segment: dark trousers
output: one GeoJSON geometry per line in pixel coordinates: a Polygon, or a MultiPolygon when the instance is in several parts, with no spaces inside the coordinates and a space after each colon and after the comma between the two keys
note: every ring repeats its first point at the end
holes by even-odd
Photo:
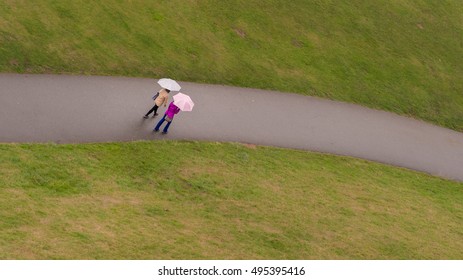
{"type": "Polygon", "coordinates": [[[147,116],[152,112],[154,112],[154,115],[156,115],[158,107],[155,103],[154,107],[153,107],[147,112],[145,116],[147,116]]]}
{"type": "MultiPolygon", "coordinates": [[[[160,127],[165,120],[166,116],[166,113],[160,121],[159,121],[154,130],[157,131],[161,128],[160,127]]],[[[164,133],[167,133],[170,126],[172,122],[172,121],[168,122],[167,123],[163,130],[164,133]]]]}

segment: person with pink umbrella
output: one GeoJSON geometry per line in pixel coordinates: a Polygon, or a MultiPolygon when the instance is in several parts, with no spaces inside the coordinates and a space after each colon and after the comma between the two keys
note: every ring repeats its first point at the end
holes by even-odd
{"type": "Polygon", "coordinates": [[[190,97],[188,95],[181,93],[179,93],[173,96],[174,100],[170,103],[168,108],[163,117],[158,123],[155,127],[153,131],[157,132],[159,131],[161,126],[164,122],[165,121],[167,121],[167,123],[163,130],[162,134],[167,134],[174,117],[180,110],[183,111],[192,111],[194,104],[190,97]]]}

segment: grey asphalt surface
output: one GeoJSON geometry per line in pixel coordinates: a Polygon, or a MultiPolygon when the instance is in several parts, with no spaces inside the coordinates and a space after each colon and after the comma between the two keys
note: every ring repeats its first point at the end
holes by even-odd
{"type": "Polygon", "coordinates": [[[145,120],[141,117],[152,107],[151,97],[159,88],[155,79],[85,76],[0,74],[0,142],[37,142],[76,143],[171,139],[179,139],[238,142],[307,150],[355,157],[407,168],[458,181],[463,181],[463,134],[423,122],[381,111],[369,109],[356,105],[287,93],[214,85],[180,82],[183,92],[190,95],[196,103],[193,112],[180,112],[175,118],[167,135],[151,132],[164,111],[164,107],[158,110],[159,116],[145,120]]]}

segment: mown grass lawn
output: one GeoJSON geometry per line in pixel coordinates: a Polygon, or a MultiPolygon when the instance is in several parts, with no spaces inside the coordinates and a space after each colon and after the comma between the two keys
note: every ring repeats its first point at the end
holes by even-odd
{"type": "Polygon", "coordinates": [[[323,97],[360,104],[422,119],[463,132],[463,20],[463,2],[452,0],[395,1],[321,0],[231,0],[223,1],[201,0],[195,1],[173,0],[151,1],[146,0],[130,1],[103,0],[99,1],[69,1],[38,0],[34,1],[0,1],[0,71],[27,73],[72,73],[135,76],[144,76],[158,78],[167,76],[180,80],[273,89],[323,97]]]}
{"type": "Polygon", "coordinates": [[[355,159],[280,149],[232,144],[158,141],[148,142],[71,145],[37,144],[0,144],[0,259],[463,259],[463,184],[448,181],[401,169],[355,159]]]}

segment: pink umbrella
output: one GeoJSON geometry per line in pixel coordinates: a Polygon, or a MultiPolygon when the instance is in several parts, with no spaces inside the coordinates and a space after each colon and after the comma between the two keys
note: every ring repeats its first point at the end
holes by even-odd
{"type": "Polygon", "coordinates": [[[174,104],[175,105],[182,111],[192,111],[194,104],[194,103],[188,95],[184,94],[180,92],[173,96],[174,104]]]}

